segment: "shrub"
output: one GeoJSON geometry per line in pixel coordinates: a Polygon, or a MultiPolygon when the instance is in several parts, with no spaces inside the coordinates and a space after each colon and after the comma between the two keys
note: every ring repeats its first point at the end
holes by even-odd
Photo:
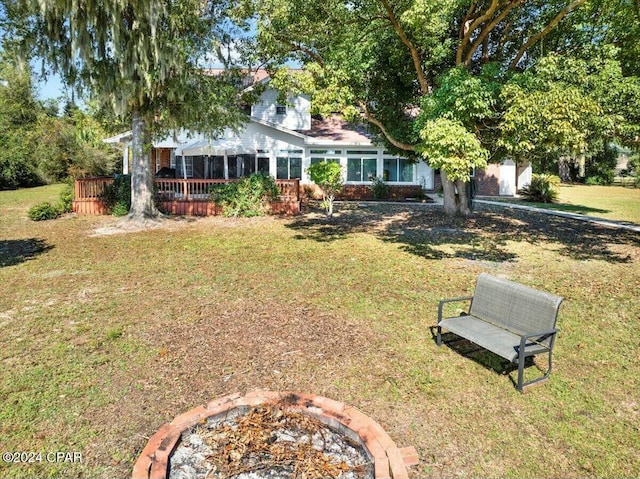
{"type": "Polygon", "coordinates": [[[558,176],[544,173],[540,174],[533,174],[530,185],[523,188],[519,191],[520,195],[527,201],[535,202],[550,203],[555,202],[559,195],[560,178],[558,176]]]}
{"type": "Polygon", "coordinates": [[[619,154],[619,150],[614,145],[606,144],[602,150],[587,161],[585,170],[586,178],[585,183],[589,185],[609,185],[613,183],[614,179],[614,170],[617,164],[619,154]]]}
{"type": "Polygon", "coordinates": [[[370,187],[374,199],[379,200],[389,199],[390,194],[390,189],[387,183],[380,177],[376,177],[373,181],[370,187]]]}
{"type": "Polygon", "coordinates": [[[614,179],[614,171],[608,171],[606,172],[601,172],[601,174],[594,176],[590,176],[585,179],[585,184],[593,186],[596,185],[604,185],[604,186],[613,184],[614,179]]]}
{"type": "Polygon", "coordinates": [[[63,188],[60,194],[59,199],[60,211],[63,213],[68,213],[72,211],[72,207],[73,203],[74,193],[72,185],[68,183],[66,183],[63,188]]]}
{"type": "Polygon", "coordinates": [[[217,185],[213,185],[210,190],[211,196],[211,200],[221,206],[223,215],[227,217],[244,217],[263,216],[268,210],[268,202],[278,197],[279,193],[275,180],[272,176],[267,175],[260,173],[255,173],[248,177],[243,178],[238,181],[217,185]]]}
{"type": "Polygon", "coordinates": [[[34,206],[28,210],[28,215],[30,219],[34,221],[38,221],[54,219],[58,218],[62,213],[60,207],[56,205],[53,205],[49,202],[43,202],[34,206]]]}
{"type": "Polygon", "coordinates": [[[124,216],[129,212],[131,205],[131,175],[119,175],[114,180],[114,182],[106,186],[101,198],[101,199],[115,216],[124,216]]]}

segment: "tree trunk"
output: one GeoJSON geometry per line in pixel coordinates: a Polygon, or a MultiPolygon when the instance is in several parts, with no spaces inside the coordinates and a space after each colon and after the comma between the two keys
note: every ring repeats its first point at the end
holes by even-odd
{"type": "Polygon", "coordinates": [[[445,172],[441,170],[441,179],[443,188],[444,210],[448,216],[460,215],[467,216],[472,214],[467,201],[466,184],[458,180],[454,182],[450,181],[445,172]]]}
{"type": "Polygon", "coordinates": [[[132,111],[132,161],[131,208],[128,217],[129,220],[140,222],[145,220],[157,218],[159,214],[154,202],[154,193],[153,174],[151,170],[151,165],[150,154],[147,146],[148,142],[146,124],[145,120],[138,110],[132,111]]]}

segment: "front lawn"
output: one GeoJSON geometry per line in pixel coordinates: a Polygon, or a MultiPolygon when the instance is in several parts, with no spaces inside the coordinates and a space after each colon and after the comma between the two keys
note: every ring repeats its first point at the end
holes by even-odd
{"type": "Polygon", "coordinates": [[[167,420],[215,397],[256,388],[312,392],[352,404],[381,423],[399,446],[415,445],[422,460],[412,471],[412,477],[633,477],[640,471],[640,406],[637,392],[640,388],[640,235],[564,219],[486,206],[469,220],[444,218],[437,207],[341,205],[333,221],[314,211],[295,218],[205,219],[168,219],[162,228],[114,234],[117,220],[110,217],[67,217],[38,224],[27,219],[26,210],[37,202],[57,197],[53,187],[17,192],[0,192],[0,435],[3,451],[81,452],[82,463],[37,462],[29,464],[0,464],[0,477],[127,477],[146,440],[167,420]],[[436,347],[431,328],[436,322],[438,299],[469,294],[480,271],[500,275],[563,296],[553,374],[548,382],[519,395],[511,381],[514,375],[494,356],[483,352],[461,355],[454,347],[436,347]]]}
{"type": "MultiPolygon", "coordinates": [[[[556,210],[603,218],[616,221],[625,221],[640,224],[640,189],[618,186],[561,185],[559,201],[553,204],[529,202],[511,198],[502,198],[498,201],[512,203],[517,203],[536,207],[556,210]]],[[[497,198],[486,198],[492,200],[497,198]]]]}

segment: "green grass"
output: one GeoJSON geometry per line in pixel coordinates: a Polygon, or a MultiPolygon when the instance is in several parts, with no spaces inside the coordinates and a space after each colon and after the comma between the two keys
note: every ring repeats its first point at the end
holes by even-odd
{"type": "MultiPolygon", "coordinates": [[[[0,192],[0,435],[3,451],[82,452],[82,463],[0,464],[0,477],[126,477],[147,440],[164,422],[212,398],[256,388],[313,392],[352,404],[381,423],[399,446],[415,445],[422,459],[412,471],[412,477],[635,477],[639,473],[640,307],[640,239],[637,235],[570,220],[496,208],[481,208],[472,219],[447,219],[435,208],[388,206],[362,208],[342,206],[331,222],[315,212],[292,218],[169,220],[163,228],[111,235],[95,234],[118,221],[111,217],[67,217],[35,223],[26,218],[29,206],[58,196],[58,187],[0,192]],[[514,372],[489,353],[459,353],[455,346],[436,347],[430,327],[435,325],[438,299],[471,293],[476,276],[483,270],[564,296],[551,380],[521,395],[513,387],[514,372]]],[[[576,203],[599,209],[616,209],[573,197],[576,203]]]]}
{"type": "MultiPolygon", "coordinates": [[[[630,222],[640,224],[640,189],[616,186],[561,185],[560,190],[560,196],[558,202],[554,204],[518,201],[516,202],[542,208],[569,212],[613,220],[630,222]]],[[[512,202],[517,200],[504,198],[499,201],[512,202]]]]}

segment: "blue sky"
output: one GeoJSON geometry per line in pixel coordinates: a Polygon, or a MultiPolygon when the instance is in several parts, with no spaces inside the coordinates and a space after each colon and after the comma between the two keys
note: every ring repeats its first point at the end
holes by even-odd
{"type": "Polygon", "coordinates": [[[38,79],[35,79],[35,83],[38,93],[39,98],[43,100],[52,99],[57,99],[64,94],[64,88],[59,76],[50,74],[46,81],[38,81],[38,79]]]}

